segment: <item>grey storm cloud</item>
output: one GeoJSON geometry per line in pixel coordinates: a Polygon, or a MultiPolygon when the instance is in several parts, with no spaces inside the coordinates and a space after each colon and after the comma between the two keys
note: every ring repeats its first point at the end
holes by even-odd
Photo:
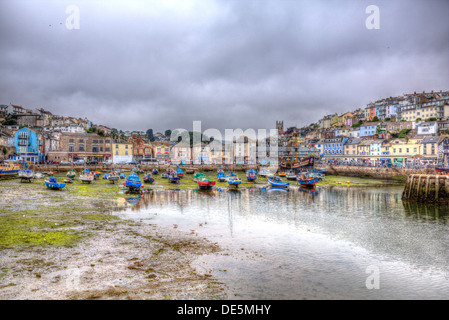
{"type": "Polygon", "coordinates": [[[369,1],[229,0],[87,1],[1,0],[0,5],[0,37],[2,45],[0,52],[0,104],[20,104],[27,108],[42,107],[56,114],[86,117],[97,123],[125,130],[145,130],[149,128],[159,131],[171,128],[192,128],[192,121],[201,119],[203,128],[273,128],[276,120],[284,120],[285,126],[300,126],[312,123],[329,113],[351,111],[379,98],[399,95],[415,91],[448,89],[449,24],[446,16],[449,11],[449,2],[444,0],[412,1],[369,1]],[[365,25],[366,7],[373,4],[380,9],[380,29],[368,30],[365,25]],[[80,10],[80,29],[70,30],[66,27],[66,7],[75,5],[80,10]]]}

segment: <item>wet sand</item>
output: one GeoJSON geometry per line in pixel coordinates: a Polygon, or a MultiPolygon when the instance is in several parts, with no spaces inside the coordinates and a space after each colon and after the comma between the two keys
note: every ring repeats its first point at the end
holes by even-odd
{"type": "MultiPolygon", "coordinates": [[[[112,196],[104,196],[99,204],[97,195],[85,196],[82,185],[70,185],[66,191],[51,191],[42,186],[43,180],[36,180],[29,184],[22,183],[16,180],[0,181],[0,224],[18,222],[11,227],[18,233],[11,235],[7,232],[0,233],[0,300],[43,299],[99,299],[103,300],[140,299],[226,299],[226,287],[211,276],[210,271],[192,266],[195,260],[206,255],[220,254],[221,250],[218,245],[198,236],[194,230],[188,233],[177,230],[175,224],[172,229],[156,226],[147,221],[126,220],[110,216],[108,199],[112,196]],[[71,239],[60,244],[57,239],[71,239]],[[76,235],[75,241],[69,237],[72,233],[76,235]]],[[[120,186],[112,186],[100,181],[94,186],[99,192],[120,186]]]]}

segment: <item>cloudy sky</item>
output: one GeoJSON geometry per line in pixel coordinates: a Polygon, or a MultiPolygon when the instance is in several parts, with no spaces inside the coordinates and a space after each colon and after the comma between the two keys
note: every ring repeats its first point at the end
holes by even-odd
{"type": "Polygon", "coordinates": [[[380,98],[418,91],[449,90],[449,24],[447,20],[449,0],[406,1],[356,0],[315,1],[307,0],[202,0],[88,1],[0,0],[0,104],[17,104],[29,108],[42,107],[56,114],[88,118],[94,122],[125,130],[146,130],[151,127],[156,131],[178,128],[192,129],[192,120],[202,120],[202,130],[209,128],[274,128],[276,120],[284,120],[285,126],[302,126],[315,122],[327,114],[354,110],[380,98]],[[373,21],[365,10],[370,4],[379,7],[379,29],[367,29],[366,20],[373,21]],[[66,21],[74,27],[74,11],[66,11],[71,4],[79,10],[79,29],[67,28],[66,21]]]}

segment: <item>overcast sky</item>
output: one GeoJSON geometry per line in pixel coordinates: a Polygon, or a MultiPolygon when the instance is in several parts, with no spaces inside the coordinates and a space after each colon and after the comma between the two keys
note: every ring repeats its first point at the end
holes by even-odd
{"type": "Polygon", "coordinates": [[[449,0],[406,1],[354,0],[323,1],[275,0],[227,0],[89,1],[0,0],[0,104],[17,104],[27,108],[43,107],[55,114],[88,118],[94,122],[124,130],[145,130],[152,128],[156,131],[178,128],[192,129],[192,120],[202,120],[202,130],[209,128],[275,128],[275,120],[284,120],[285,127],[307,125],[330,113],[351,111],[377,99],[406,93],[449,89],[449,0]],[[376,5],[380,12],[379,29],[367,29],[365,21],[371,15],[365,11],[368,5],[376,5]],[[69,4],[79,8],[79,29],[67,29],[66,20],[74,21],[66,11],[69,4]]]}

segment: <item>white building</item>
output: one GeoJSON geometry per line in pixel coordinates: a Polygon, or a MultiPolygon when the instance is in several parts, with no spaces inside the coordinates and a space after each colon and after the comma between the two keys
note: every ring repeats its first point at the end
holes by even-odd
{"type": "Polygon", "coordinates": [[[422,122],[417,125],[418,133],[418,135],[432,135],[437,134],[438,130],[438,123],[436,122],[422,122]]]}

